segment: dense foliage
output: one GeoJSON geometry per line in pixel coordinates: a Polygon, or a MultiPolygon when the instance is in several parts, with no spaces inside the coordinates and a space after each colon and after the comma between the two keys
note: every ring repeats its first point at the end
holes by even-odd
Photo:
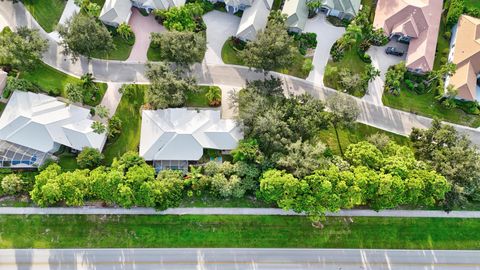
{"type": "Polygon", "coordinates": [[[47,49],[48,45],[46,40],[41,37],[37,30],[26,28],[28,27],[18,27],[17,32],[13,32],[8,28],[4,28],[0,34],[0,66],[6,66],[23,71],[32,70],[40,63],[42,55],[47,49]]]}
{"type": "Polygon", "coordinates": [[[159,51],[161,55],[161,59],[167,62],[172,62],[182,66],[186,66],[203,60],[206,50],[206,37],[204,33],[186,32],[180,32],[172,31],[174,32],[158,33],[151,33],[152,46],[154,49],[159,51]]]}
{"type": "Polygon", "coordinates": [[[199,32],[205,30],[205,26],[203,22],[201,17],[208,9],[211,6],[206,1],[202,2],[188,3],[182,6],[178,7],[172,7],[168,9],[162,10],[155,10],[154,12],[156,17],[168,30],[175,31],[182,31],[199,32]]]}

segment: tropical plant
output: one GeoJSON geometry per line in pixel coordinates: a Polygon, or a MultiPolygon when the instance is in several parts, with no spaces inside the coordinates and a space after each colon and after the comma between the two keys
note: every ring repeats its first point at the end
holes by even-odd
{"type": "Polygon", "coordinates": [[[205,97],[207,98],[209,105],[209,106],[216,107],[221,105],[221,99],[222,95],[221,90],[219,87],[216,87],[212,86],[214,87],[209,87],[207,92],[205,93],[205,97]]]}
{"type": "Polygon", "coordinates": [[[117,32],[123,39],[128,40],[132,38],[133,36],[133,32],[130,26],[124,22],[118,26],[116,30],[117,32]]]}
{"type": "Polygon", "coordinates": [[[96,133],[99,134],[103,134],[106,130],[106,128],[104,124],[100,122],[96,121],[94,121],[91,126],[92,130],[96,133]]]}

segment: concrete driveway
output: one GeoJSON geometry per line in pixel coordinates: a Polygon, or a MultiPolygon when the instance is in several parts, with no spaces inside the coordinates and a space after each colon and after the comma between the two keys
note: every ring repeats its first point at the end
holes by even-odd
{"type": "Polygon", "coordinates": [[[133,47],[129,57],[127,60],[129,62],[147,62],[147,52],[151,41],[150,38],[150,33],[160,33],[168,31],[162,25],[157,22],[152,14],[148,16],[143,16],[137,8],[132,8],[132,14],[129,23],[132,29],[135,34],[135,43],[133,47]]]}
{"type": "Polygon", "coordinates": [[[202,17],[207,27],[207,51],[205,57],[205,62],[211,64],[223,64],[221,55],[222,47],[229,37],[235,35],[239,25],[240,19],[239,17],[231,14],[215,10],[210,12],[209,12],[202,17]]]}
{"type": "Polygon", "coordinates": [[[317,34],[317,45],[314,56],[313,61],[314,69],[310,73],[306,80],[310,81],[323,86],[323,79],[325,68],[330,57],[330,50],[335,41],[339,39],[343,34],[345,32],[345,28],[341,27],[336,27],[331,24],[326,20],[326,17],[322,12],[315,17],[308,20],[304,32],[312,32],[317,34]]]}
{"type": "Polygon", "coordinates": [[[373,81],[369,83],[368,91],[363,98],[367,102],[376,104],[377,105],[383,105],[382,101],[382,97],[384,88],[385,80],[385,75],[387,71],[390,66],[395,65],[402,61],[405,61],[406,57],[406,53],[408,49],[408,45],[396,42],[397,41],[391,41],[385,46],[379,47],[371,46],[367,53],[371,56],[372,60],[372,65],[380,71],[381,75],[373,81]],[[404,56],[400,57],[386,54],[384,50],[388,47],[395,47],[405,51],[404,56]]]}

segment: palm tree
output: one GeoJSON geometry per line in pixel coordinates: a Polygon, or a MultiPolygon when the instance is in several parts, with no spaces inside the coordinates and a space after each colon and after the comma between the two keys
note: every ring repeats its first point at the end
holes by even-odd
{"type": "Polygon", "coordinates": [[[221,105],[221,89],[217,87],[210,87],[205,95],[206,99],[207,98],[209,106],[216,107],[221,105]]]}
{"type": "Polygon", "coordinates": [[[96,121],[92,123],[91,127],[95,133],[99,134],[103,134],[106,130],[106,128],[104,124],[100,122],[96,121]]]}
{"type": "Polygon", "coordinates": [[[81,76],[82,86],[85,89],[95,89],[96,87],[95,81],[94,83],[95,78],[94,78],[92,73],[85,73],[85,74],[81,76]]]}
{"type": "Polygon", "coordinates": [[[132,37],[133,33],[132,29],[131,28],[128,24],[124,23],[122,23],[118,26],[117,30],[117,33],[121,36],[126,40],[130,39],[132,37]]]}

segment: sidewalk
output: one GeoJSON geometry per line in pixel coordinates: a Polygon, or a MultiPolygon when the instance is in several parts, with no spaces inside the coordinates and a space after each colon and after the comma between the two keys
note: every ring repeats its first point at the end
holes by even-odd
{"type": "MultiPolygon", "coordinates": [[[[105,208],[83,207],[79,208],[67,207],[53,207],[47,208],[25,207],[0,207],[0,215],[264,215],[287,216],[301,216],[304,214],[299,214],[292,211],[285,211],[281,209],[273,208],[173,208],[162,211],[157,211],[152,208],[134,208],[130,209],[118,208],[105,208]]],[[[435,210],[386,210],[378,212],[371,210],[343,210],[336,213],[328,213],[327,216],[346,217],[398,217],[421,218],[480,218],[480,211],[453,211],[448,213],[443,211],[435,210]]]]}

